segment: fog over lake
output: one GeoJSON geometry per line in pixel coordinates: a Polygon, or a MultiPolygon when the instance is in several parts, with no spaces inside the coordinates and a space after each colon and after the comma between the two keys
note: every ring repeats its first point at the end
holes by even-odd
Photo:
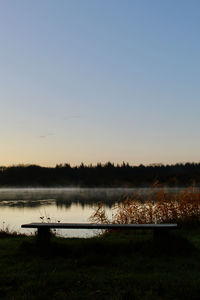
{"type": "MultiPolygon", "coordinates": [[[[102,202],[109,217],[112,215],[112,208],[116,202],[122,201],[126,195],[132,195],[139,192],[142,196],[148,195],[151,190],[150,188],[68,188],[0,188],[0,228],[5,228],[8,226],[10,230],[18,231],[29,234],[36,232],[30,229],[21,229],[21,225],[25,223],[36,222],[41,222],[44,217],[44,221],[57,222],[88,223],[91,215],[98,206],[98,202],[102,202]]],[[[67,237],[88,237],[98,233],[98,230],[57,230],[57,234],[67,237]]],[[[177,191],[184,190],[179,188],[168,188],[168,191],[173,193],[177,191]]]]}

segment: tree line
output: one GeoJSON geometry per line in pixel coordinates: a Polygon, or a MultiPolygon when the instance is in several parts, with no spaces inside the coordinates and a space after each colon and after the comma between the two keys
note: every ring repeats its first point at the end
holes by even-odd
{"type": "Polygon", "coordinates": [[[16,187],[39,186],[48,187],[53,186],[57,187],[62,186],[99,187],[140,187],[151,186],[157,181],[160,185],[175,186],[183,186],[200,185],[200,163],[190,163],[169,165],[157,164],[145,166],[144,165],[132,166],[127,163],[116,165],[110,162],[106,163],[107,164],[87,165],[82,164],[78,166],[70,166],[70,164],[60,164],[55,167],[44,167],[36,165],[19,165],[6,167],[1,165],[0,170],[0,187],[16,187]]]}

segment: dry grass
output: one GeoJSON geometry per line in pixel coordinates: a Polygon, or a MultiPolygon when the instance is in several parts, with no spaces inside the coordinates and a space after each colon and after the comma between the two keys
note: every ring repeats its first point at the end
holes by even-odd
{"type": "Polygon", "coordinates": [[[149,194],[145,197],[139,192],[135,195],[129,196],[125,196],[122,202],[116,204],[113,208],[112,219],[108,218],[102,203],[100,203],[98,208],[93,214],[90,218],[90,221],[97,223],[101,223],[140,224],[144,223],[149,224],[153,223],[192,222],[199,222],[200,218],[200,189],[195,188],[191,187],[181,192],[174,193],[170,193],[164,188],[160,188],[157,183],[152,187],[152,188],[149,194]]]}
{"type": "Polygon", "coordinates": [[[18,231],[16,231],[9,228],[11,227],[7,226],[5,227],[4,225],[3,228],[0,229],[0,238],[8,237],[12,236],[13,237],[22,236],[26,236],[25,234],[21,233],[18,231]]]}

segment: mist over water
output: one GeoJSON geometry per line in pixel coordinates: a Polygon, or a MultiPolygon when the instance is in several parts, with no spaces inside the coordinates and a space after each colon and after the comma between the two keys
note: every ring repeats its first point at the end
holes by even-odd
{"type": "MultiPolygon", "coordinates": [[[[30,234],[35,232],[35,230],[27,229],[21,229],[21,225],[25,223],[38,222],[42,222],[42,217],[46,223],[48,221],[55,222],[85,223],[90,222],[89,218],[97,207],[99,202],[102,202],[109,217],[112,215],[112,208],[116,202],[124,201],[123,200],[125,196],[139,193],[144,196],[149,194],[151,188],[143,188],[139,189],[135,188],[59,188],[2,188],[0,191],[0,228],[4,228],[8,226],[10,230],[18,231],[22,233],[30,234]]],[[[57,230],[58,234],[63,236],[86,237],[93,236],[99,232],[96,230],[57,230]]],[[[184,189],[172,188],[168,188],[169,191],[173,193],[184,189]]]]}

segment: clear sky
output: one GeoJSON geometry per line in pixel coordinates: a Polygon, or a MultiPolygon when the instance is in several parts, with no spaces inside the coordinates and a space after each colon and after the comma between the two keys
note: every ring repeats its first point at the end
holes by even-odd
{"type": "Polygon", "coordinates": [[[25,164],[31,163],[54,167],[58,163],[85,164],[110,161],[115,163],[128,162],[133,165],[157,163],[200,162],[200,0],[170,0],[166,1],[154,0],[39,0],[0,0],[0,7],[0,165],[25,164]]]}

